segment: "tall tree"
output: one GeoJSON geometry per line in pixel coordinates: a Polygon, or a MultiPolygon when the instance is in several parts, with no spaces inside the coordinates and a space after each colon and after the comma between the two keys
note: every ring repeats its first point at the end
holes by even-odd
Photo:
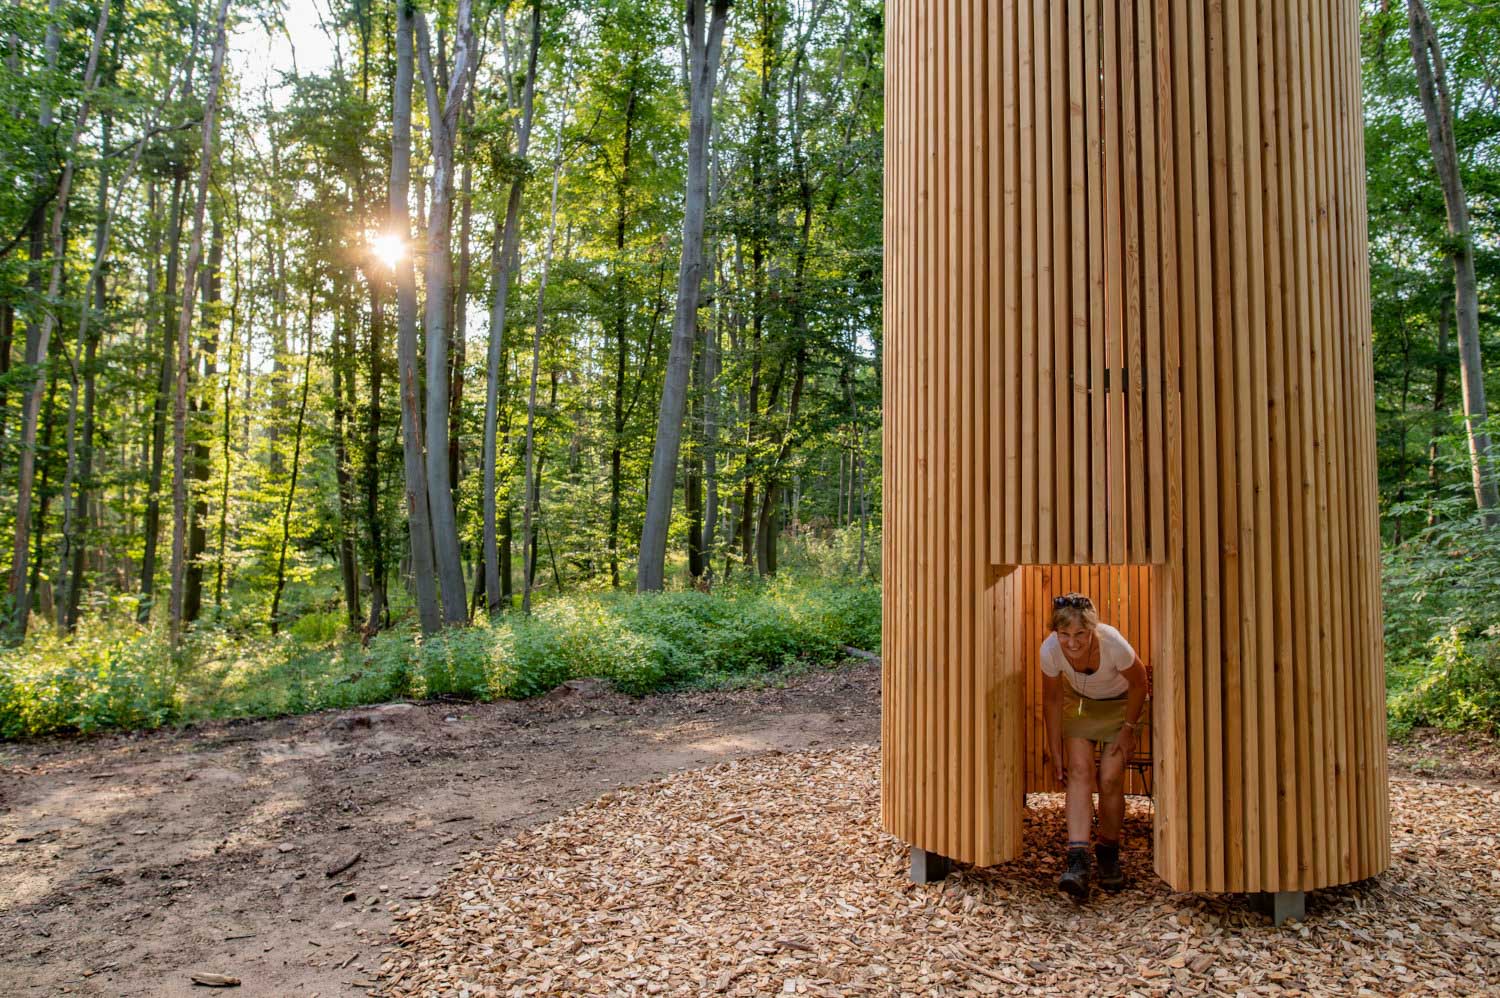
{"type": "Polygon", "coordinates": [[[186,437],[188,382],[191,357],[190,336],[196,301],[193,293],[204,246],[205,210],[214,156],[215,117],[221,82],[226,41],[225,24],[229,0],[220,0],[215,20],[215,33],[208,88],[204,108],[192,235],[183,278],[183,295],[177,330],[176,384],[174,412],[173,480],[174,512],[171,581],[170,634],[174,649],[179,645],[182,630],[186,575],[187,500],[186,437]]]}
{"type": "Polygon", "coordinates": [[[197,439],[191,443],[192,457],[191,476],[197,492],[192,502],[189,525],[185,588],[183,600],[183,621],[194,622],[200,617],[202,599],[203,559],[207,549],[208,492],[211,468],[209,439],[205,432],[213,414],[213,381],[217,374],[220,324],[219,308],[222,291],[223,227],[218,210],[211,211],[212,225],[207,266],[199,277],[201,331],[198,346],[201,357],[201,382],[204,389],[189,398],[190,413],[198,427],[197,439]]]}
{"type": "MultiPolygon", "coordinates": [[[[544,328],[546,290],[555,243],[559,184],[562,167],[562,145],[568,110],[568,84],[564,83],[564,94],[554,142],[550,211],[546,245],[538,288],[537,309],[534,330],[525,439],[525,475],[523,491],[523,587],[522,612],[530,614],[530,599],[535,571],[536,539],[533,533],[533,514],[539,502],[539,467],[535,455],[536,446],[535,431],[536,396],[542,337],[544,328]]],[[[553,390],[555,401],[556,381],[554,373],[553,390]]]]}
{"type": "Polygon", "coordinates": [[[686,0],[685,25],[687,38],[690,106],[687,179],[677,300],[665,382],[658,413],[656,437],[647,495],[647,512],[641,540],[637,585],[639,592],[663,589],[666,548],[696,329],[698,301],[703,267],[702,243],[707,201],[707,142],[712,120],[712,104],[723,35],[730,5],[729,0],[712,0],[708,22],[704,24],[704,0],[686,0]]]}
{"type": "Polygon", "coordinates": [[[406,503],[414,591],[423,633],[432,634],[442,627],[443,619],[436,588],[432,533],[428,501],[428,479],[423,448],[421,391],[417,369],[417,306],[414,267],[411,255],[411,225],[409,209],[411,141],[411,104],[416,16],[411,4],[402,0],[397,5],[397,54],[394,93],[389,237],[399,242],[395,263],[397,279],[398,350],[406,503]]]}
{"type": "Polygon", "coordinates": [[[416,22],[421,69],[427,101],[433,170],[428,227],[428,250],[426,276],[426,384],[427,489],[437,571],[442,593],[443,620],[448,625],[464,624],[467,619],[467,600],[448,457],[450,300],[451,290],[451,202],[453,182],[454,153],[459,114],[469,76],[472,0],[458,0],[451,72],[446,97],[440,100],[425,17],[418,12],[416,22]]]}
{"type": "Polygon", "coordinates": [[[314,302],[310,289],[307,306],[306,343],[301,393],[296,416],[290,477],[280,519],[280,537],[274,588],[268,623],[271,634],[278,633],[282,620],[281,602],[286,580],[286,569],[291,530],[291,517],[302,463],[301,454],[311,377],[311,366],[313,354],[314,302]]]}
{"type": "MultiPolygon", "coordinates": [[[[48,350],[57,319],[56,305],[48,305],[34,337],[29,328],[26,349],[26,364],[35,368],[35,376],[23,399],[14,546],[9,591],[14,611],[13,632],[16,640],[24,638],[31,610],[32,592],[28,577],[29,533],[31,518],[31,499],[36,468],[37,432],[47,370],[48,350]]],[[[65,248],[64,227],[80,139],[88,120],[95,88],[96,74],[108,22],[110,4],[104,3],[101,8],[90,48],[84,80],[84,95],[74,124],[57,189],[51,223],[50,276],[47,291],[47,302],[55,304],[61,291],[65,248]]],[[[46,111],[44,127],[50,124],[50,111],[46,111]]],[[[54,44],[49,27],[49,46],[54,44]]]]}
{"type": "Polygon", "coordinates": [[[1500,487],[1490,453],[1491,444],[1486,428],[1487,410],[1479,334],[1479,300],[1468,202],[1460,170],[1453,125],[1453,109],[1440,43],[1423,0],[1407,0],[1410,44],[1416,70],[1418,92],[1427,126],[1432,157],[1446,205],[1448,238],[1446,249],[1454,271],[1456,328],[1465,419],[1476,502],[1490,527],[1500,526],[1500,487]]]}
{"type": "MultiPolygon", "coordinates": [[[[510,588],[501,584],[501,560],[497,533],[498,431],[501,387],[504,376],[504,335],[510,283],[517,266],[521,202],[527,172],[525,166],[533,120],[535,84],[541,35],[541,0],[532,0],[525,75],[520,97],[520,114],[503,226],[497,229],[492,252],[491,277],[493,296],[491,304],[483,442],[483,542],[484,586],[488,612],[493,615],[506,605],[510,588]]],[[[502,40],[505,40],[504,6],[502,2],[502,40]]]]}

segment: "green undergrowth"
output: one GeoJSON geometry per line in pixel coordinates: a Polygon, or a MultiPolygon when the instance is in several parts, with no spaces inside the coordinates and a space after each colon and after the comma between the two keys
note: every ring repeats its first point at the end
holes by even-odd
{"type": "Polygon", "coordinates": [[[1500,731],[1500,534],[1469,508],[1467,497],[1461,496],[1448,508],[1439,507],[1433,522],[1409,541],[1386,549],[1383,568],[1388,711],[1392,736],[1400,738],[1416,726],[1493,733],[1500,731]]]}
{"type": "Polygon", "coordinates": [[[741,685],[842,659],[844,645],[879,651],[881,597],[877,584],[864,580],[784,577],[767,583],[744,582],[709,594],[694,591],[557,597],[541,603],[529,620],[516,614],[423,638],[409,625],[382,632],[364,648],[345,631],[339,613],[313,613],[297,621],[284,636],[248,635],[209,626],[193,631],[174,660],[162,629],[142,629],[121,619],[94,619],[69,640],[39,628],[22,647],[0,652],[0,737],[8,739],[54,733],[146,728],[211,718],[275,716],[403,699],[453,698],[475,700],[530,697],[547,692],[570,677],[606,677],[620,691],[635,695],[686,687],[741,685]]]}

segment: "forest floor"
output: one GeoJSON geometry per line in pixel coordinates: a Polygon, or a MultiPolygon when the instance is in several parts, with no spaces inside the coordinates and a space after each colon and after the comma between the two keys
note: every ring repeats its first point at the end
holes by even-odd
{"type": "Polygon", "coordinates": [[[367,708],[244,723],[214,723],[183,730],[0,745],[0,995],[202,995],[191,974],[217,974],[244,982],[233,993],[254,996],[360,994],[390,938],[394,914],[434,889],[466,856],[624,785],[773,749],[788,751],[878,741],[880,668],[860,663],[792,678],[785,687],[627,697],[584,682],[534,700],[367,708]],[[327,875],[357,854],[352,867],[327,875]]]}
{"type": "MultiPolygon", "coordinates": [[[[526,703],[393,705],[247,723],[215,723],[182,730],[0,745],[0,994],[197,995],[193,974],[238,978],[240,995],[362,995],[374,987],[383,963],[390,987],[392,930],[407,934],[461,902],[455,892],[479,874],[514,883],[523,870],[545,873],[553,855],[545,836],[598,819],[610,797],[642,796],[654,808],[678,786],[746,783],[733,792],[765,792],[756,767],[795,775],[824,755],[848,786],[807,787],[851,802],[823,813],[878,838],[873,805],[879,739],[879,666],[862,662],[792,678],[787,686],[629,698],[585,682],[526,703]]],[[[1500,750],[1491,741],[1421,734],[1391,749],[1393,784],[1399,793],[1466,787],[1489,798],[1500,788],[1500,750]]],[[[871,841],[884,880],[901,881],[899,844],[871,841]]],[[[1050,857],[1022,888],[1055,905],[1050,857]]],[[[777,835],[771,873],[805,842],[790,825],[777,835]]],[[[777,961],[806,955],[804,943],[779,939],[757,957],[777,961]]],[[[1144,853],[1133,860],[1143,891],[1165,895],[1144,853]]],[[[1132,805],[1138,838],[1149,835],[1149,812],[1132,805]]],[[[694,792],[679,800],[685,813],[713,804],[694,792]]],[[[954,958],[960,968],[981,956],[975,943],[954,958]]],[[[732,980],[735,988],[760,984],[754,975],[732,980]]]]}

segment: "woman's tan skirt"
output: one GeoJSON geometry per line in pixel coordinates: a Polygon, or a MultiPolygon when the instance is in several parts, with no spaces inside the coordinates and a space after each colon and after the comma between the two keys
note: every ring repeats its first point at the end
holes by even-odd
{"type": "Polygon", "coordinates": [[[1122,729],[1126,713],[1128,696],[1124,695],[1113,699],[1097,700],[1081,696],[1065,683],[1063,692],[1061,725],[1063,738],[1080,738],[1098,742],[1112,743],[1122,729]]]}

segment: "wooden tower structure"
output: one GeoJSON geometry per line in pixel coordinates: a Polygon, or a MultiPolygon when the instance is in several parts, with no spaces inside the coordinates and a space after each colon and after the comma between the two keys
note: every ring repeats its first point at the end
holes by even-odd
{"type": "Polygon", "coordinates": [[[1041,574],[1084,569],[1128,606],[1151,666],[1155,869],[1175,890],[1288,893],[1359,880],[1387,868],[1390,854],[1357,0],[890,0],[887,9],[886,111],[883,825],[918,850],[982,865],[1019,855],[1025,794],[1040,760],[1035,652],[1048,626],[1034,604],[1041,574]]]}

